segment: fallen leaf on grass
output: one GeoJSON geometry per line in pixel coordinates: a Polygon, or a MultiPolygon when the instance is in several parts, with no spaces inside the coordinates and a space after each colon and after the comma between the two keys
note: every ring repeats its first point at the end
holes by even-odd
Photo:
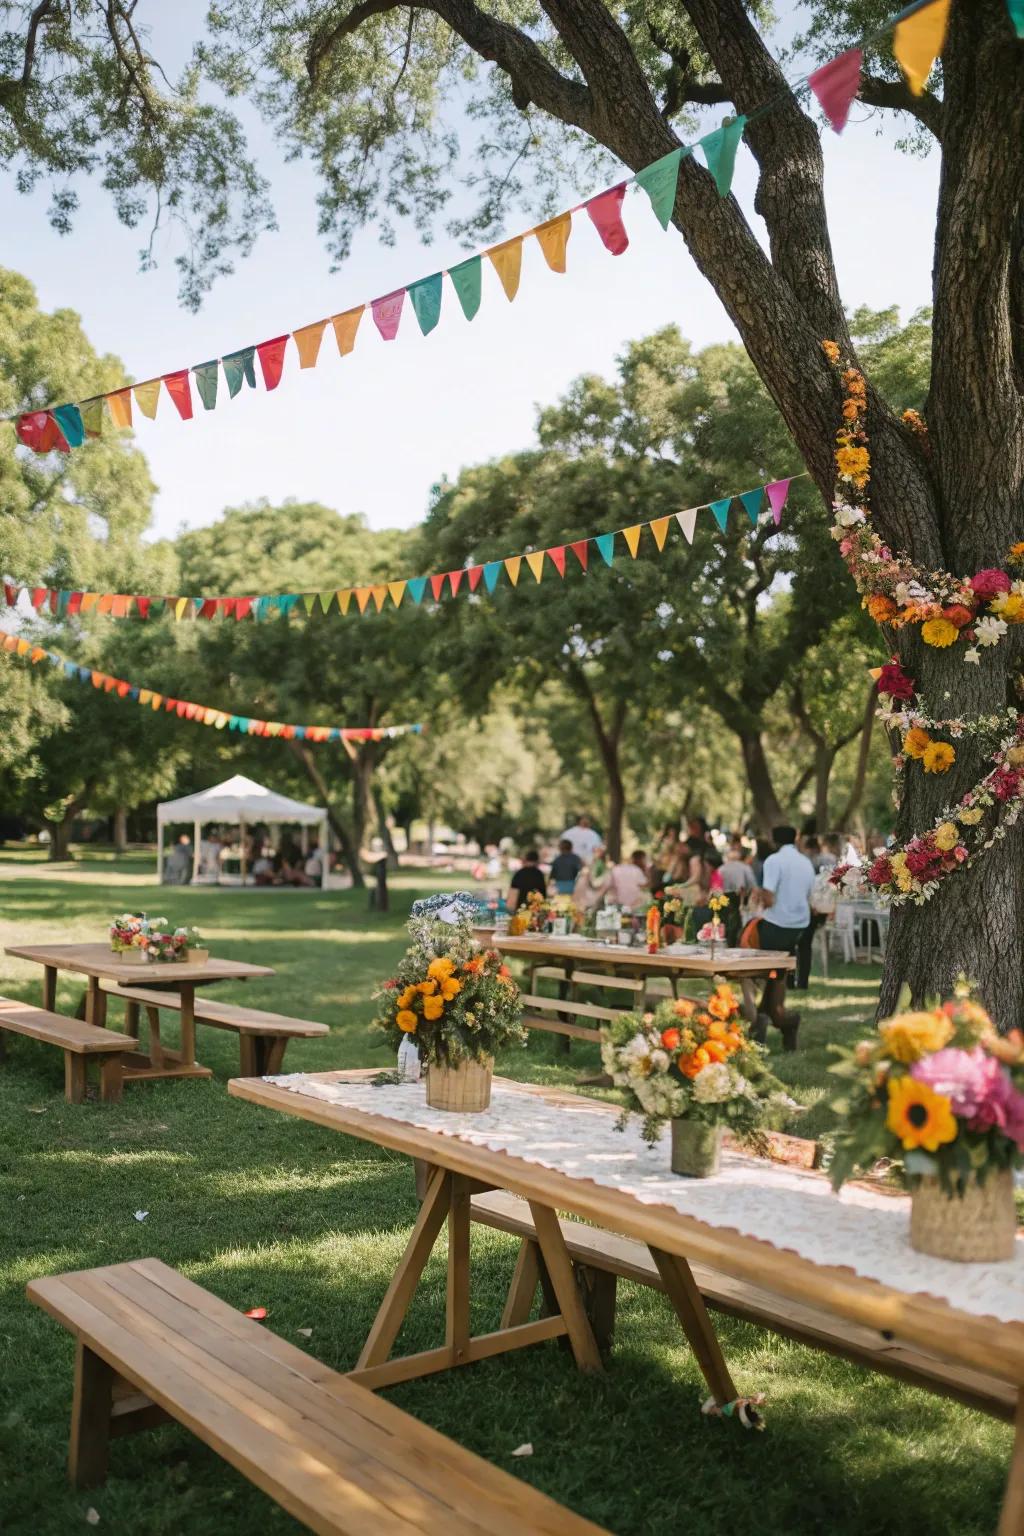
{"type": "Polygon", "coordinates": [[[533,1448],[532,1443],[525,1442],[510,1452],[512,1457],[527,1457],[533,1455],[533,1448]]]}
{"type": "Polygon", "coordinates": [[[142,1210],[138,1210],[134,1213],[134,1217],[137,1222],[144,1222],[148,1216],[149,1212],[142,1210]]]}
{"type": "Polygon", "coordinates": [[[44,1114],[48,1111],[48,1106],[27,1106],[28,1112],[33,1114],[40,1115],[44,1114]]]}
{"type": "Polygon", "coordinates": [[[90,1507],[85,1514],[85,1519],[87,1523],[94,1526],[100,1524],[100,1516],[98,1512],[94,1507],[90,1507]]]}
{"type": "Polygon", "coordinates": [[[299,1328],[295,1331],[300,1335],[301,1335],[307,1338],[311,1337],[313,1332],[312,1328],[299,1328]]]}
{"type": "Polygon", "coordinates": [[[265,1320],[268,1314],[266,1307],[259,1306],[246,1311],[244,1315],[252,1320],[261,1321],[265,1320]]]}

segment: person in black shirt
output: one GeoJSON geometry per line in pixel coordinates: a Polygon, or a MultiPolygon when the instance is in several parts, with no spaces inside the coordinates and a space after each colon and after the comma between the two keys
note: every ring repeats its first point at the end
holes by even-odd
{"type": "Polygon", "coordinates": [[[539,853],[532,849],[525,853],[523,866],[513,874],[509,893],[506,903],[510,913],[514,913],[520,904],[524,903],[529,893],[534,890],[543,897],[546,893],[546,880],[539,866],[539,853]]]}
{"type": "Polygon", "coordinates": [[[578,855],[573,852],[572,843],[567,839],[562,839],[559,844],[559,851],[551,863],[550,877],[558,894],[571,895],[575,888],[575,883],[584,865],[578,855]]]}

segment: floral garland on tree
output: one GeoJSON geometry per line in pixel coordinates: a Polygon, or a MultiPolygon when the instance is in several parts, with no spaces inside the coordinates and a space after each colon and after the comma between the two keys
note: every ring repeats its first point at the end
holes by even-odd
{"type": "MultiPolygon", "coordinates": [[[[879,717],[887,729],[902,731],[901,751],[896,755],[896,804],[908,762],[919,761],[924,773],[945,774],[957,759],[955,745],[932,735],[940,731],[956,740],[970,735],[994,747],[992,765],[981,781],[938,816],[930,830],[879,856],[865,871],[840,863],[830,878],[837,887],[854,892],[864,881],[892,905],[928,902],[946,876],[973,863],[1006,835],[1024,810],[1024,718],[1013,708],[973,720],[931,718],[911,678],[895,657],[878,671],[879,717]]],[[[924,570],[889,549],[869,524],[870,453],[866,428],[866,383],[859,370],[843,364],[837,343],[822,342],[827,359],[840,371],[844,391],[843,424],[835,436],[837,480],[832,533],[871,618],[894,629],[918,623],[923,643],[941,649],[966,640],[965,662],[980,664],[980,649],[1001,643],[1011,624],[1024,623],[1024,581],[992,567],[965,578],[924,570]]],[[[917,412],[907,411],[902,418],[926,455],[930,453],[926,425],[917,412]]],[[[1009,567],[1024,570],[1024,543],[1013,544],[1005,559],[1009,567]]]]}

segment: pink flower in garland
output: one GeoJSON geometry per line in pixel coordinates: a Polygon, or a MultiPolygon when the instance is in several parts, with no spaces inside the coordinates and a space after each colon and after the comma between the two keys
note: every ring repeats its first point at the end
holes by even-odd
{"type": "Polygon", "coordinates": [[[1022,785],[1022,774],[1002,764],[993,774],[990,781],[993,794],[999,801],[1004,802],[1015,798],[1021,793],[1022,785]]]}
{"type": "Polygon", "coordinates": [[[878,692],[887,694],[894,699],[906,701],[914,697],[916,690],[916,683],[903,670],[898,661],[894,660],[881,667],[878,679],[878,692]]]}
{"type": "Polygon", "coordinates": [[[968,583],[978,599],[985,601],[989,601],[1000,593],[1009,592],[1011,588],[1011,579],[1005,572],[994,568],[986,568],[969,579],[968,583]]]}

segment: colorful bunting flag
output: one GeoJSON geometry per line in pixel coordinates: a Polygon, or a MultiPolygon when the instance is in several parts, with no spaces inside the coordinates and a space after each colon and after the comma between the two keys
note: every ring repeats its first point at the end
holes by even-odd
{"type": "Polygon", "coordinates": [[[556,546],[548,549],[546,552],[551,561],[555,566],[560,576],[564,578],[565,568],[565,546],[556,546]]]}
{"type": "Polygon", "coordinates": [[[668,532],[670,519],[667,515],[650,522],[649,526],[659,552],[663,551],[668,532]]]}
{"type": "Polygon", "coordinates": [[[931,4],[924,6],[896,24],[893,39],[893,52],[906,77],[911,92],[916,95],[922,94],[936,59],[942,52],[948,21],[950,0],[932,0],[931,4]]]}
{"type": "Polygon", "coordinates": [[[219,373],[219,364],[217,360],[210,360],[193,368],[193,373],[198,391],[205,410],[209,411],[215,408],[217,396],[219,373]]]}
{"type": "Polygon", "coordinates": [[[637,555],[640,539],[642,529],[642,525],[638,524],[622,530],[622,532],[631,556],[635,559],[637,555]]]}
{"type": "Polygon", "coordinates": [[[700,145],[708,170],[713,177],[720,196],[727,196],[731,189],[737,151],[747,120],[744,114],[727,118],[719,128],[701,140],[700,145]]]}
{"type": "Polygon", "coordinates": [[[163,382],[182,420],[188,420],[192,418],[193,412],[188,369],[163,376],[163,382]]]}
{"type": "Polygon", "coordinates": [[[566,273],[566,249],[572,226],[571,216],[567,211],[537,227],[533,231],[549,269],[558,273],[566,273]]]}
{"type": "Polygon", "coordinates": [[[775,524],[779,526],[781,522],[782,511],[785,505],[792,479],[797,477],[790,477],[769,483],[765,487],[765,491],[768,498],[775,524]]]}
{"type": "Polygon", "coordinates": [[[59,428],[69,447],[79,447],[84,442],[85,434],[81,413],[77,405],[69,404],[56,407],[52,414],[59,428]]]}
{"type": "Polygon", "coordinates": [[[442,273],[438,272],[409,286],[408,292],[421,332],[425,336],[436,327],[440,317],[442,298],[442,273]]]}
{"type": "Polygon", "coordinates": [[[132,418],[131,395],[130,388],[110,393],[107,397],[108,408],[113,425],[118,428],[132,428],[132,418]]]}
{"type": "Polygon", "coordinates": [[[502,561],[489,561],[484,567],[484,583],[489,594],[493,594],[502,569],[502,561]]]}
{"type": "Polygon", "coordinates": [[[448,271],[466,320],[472,321],[479,309],[481,298],[481,277],[482,265],[480,256],[476,255],[448,271]]]}
{"type": "Polygon", "coordinates": [[[351,353],[354,348],[356,336],[361,318],[365,309],[365,305],[361,305],[333,317],[332,322],[339,354],[345,356],[351,353]]]}
{"type": "Polygon", "coordinates": [[[842,132],[847,122],[850,108],[858,93],[863,57],[861,48],[854,48],[846,51],[819,68],[808,77],[809,84],[831,125],[837,134],[842,132]]]}
{"type": "Polygon", "coordinates": [[[752,524],[757,525],[763,497],[763,488],[759,487],[754,490],[742,493],[739,498],[752,524]]]}
{"type": "Polygon", "coordinates": [[[595,537],[595,542],[600,553],[607,566],[612,566],[614,555],[614,543],[615,537],[614,533],[605,533],[595,537]]]}
{"type": "Polygon", "coordinates": [[[622,254],[628,247],[629,241],[621,216],[621,209],[627,184],[623,182],[585,203],[586,210],[603,243],[612,255],[622,254]]]}
{"type": "Polygon", "coordinates": [[[498,276],[507,298],[510,302],[514,300],[518,291],[521,272],[522,248],[522,236],[518,236],[508,241],[488,250],[487,254],[498,276]]]}
{"type": "Polygon", "coordinates": [[[511,583],[515,587],[518,583],[522,560],[522,556],[514,556],[505,559],[503,562],[511,583]]]}
{"type": "Polygon", "coordinates": [[[409,578],[407,585],[407,589],[414,603],[419,605],[423,598],[427,582],[425,577],[409,578]]]}
{"type": "Polygon", "coordinates": [[[543,550],[538,552],[531,552],[526,555],[527,563],[537,583],[541,582],[545,557],[545,553],[543,550]]]}
{"type": "Polygon", "coordinates": [[[709,504],[712,512],[722,532],[726,532],[728,513],[732,498],[727,496],[709,504]]]}
{"type": "Polygon", "coordinates": [[[397,336],[403,307],[406,290],[402,288],[372,301],[372,316],[383,341],[391,341],[397,336]]]}
{"type": "Polygon", "coordinates": [[[250,346],[222,357],[222,364],[230,398],[235,398],[241,389],[243,382],[247,383],[251,389],[256,387],[256,382],[254,361],[255,347],[250,346]]]}
{"type": "Polygon", "coordinates": [[[327,321],[322,320],[296,330],[293,334],[299,359],[300,370],[316,367],[323,335],[327,321]]]}
{"type": "Polygon", "coordinates": [[[674,210],[681,159],[691,151],[688,147],[680,146],[636,174],[635,181],[645,192],[650,200],[652,208],[663,229],[667,229],[674,210]]]}
{"type": "Polygon", "coordinates": [[[276,388],[282,376],[285,352],[289,336],[285,334],[257,345],[256,349],[259,359],[265,386],[268,392],[276,388]]]}
{"type": "Polygon", "coordinates": [[[1019,39],[1024,39],[1024,0],[1007,0],[1007,7],[1010,19],[1014,27],[1016,35],[1019,39]]]}
{"type": "Polygon", "coordinates": [[[586,572],[588,568],[589,546],[589,539],[583,539],[574,542],[569,546],[576,557],[583,571],[586,572]]]}
{"type": "Polygon", "coordinates": [[[133,389],[136,403],[144,416],[151,420],[156,419],[160,390],[160,379],[154,379],[135,385],[133,389]]]}

